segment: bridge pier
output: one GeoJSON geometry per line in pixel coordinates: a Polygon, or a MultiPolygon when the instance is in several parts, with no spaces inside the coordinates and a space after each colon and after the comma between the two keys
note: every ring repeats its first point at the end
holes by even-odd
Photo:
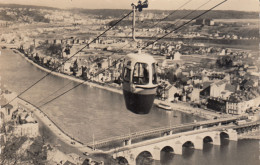
{"type": "Polygon", "coordinates": [[[228,130],[229,140],[234,141],[238,141],[238,136],[236,131],[232,129],[230,129],[228,130]]]}
{"type": "Polygon", "coordinates": [[[203,138],[200,136],[196,136],[194,142],[194,148],[200,150],[204,149],[203,148],[203,138]]]}
{"type": "Polygon", "coordinates": [[[221,141],[220,134],[221,133],[217,132],[216,133],[213,140],[213,145],[221,145],[221,141]]]}
{"type": "Polygon", "coordinates": [[[134,159],[127,159],[128,161],[128,165],[136,165],[136,160],[134,159]]]}
{"type": "Polygon", "coordinates": [[[181,155],[182,155],[182,143],[179,141],[177,141],[174,146],[175,146],[174,149],[174,154],[181,155]]]}
{"type": "Polygon", "coordinates": [[[156,160],[160,160],[160,157],[161,151],[159,147],[155,146],[153,150],[153,154],[151,155],[153,155],[153,159],[156,160]]]}

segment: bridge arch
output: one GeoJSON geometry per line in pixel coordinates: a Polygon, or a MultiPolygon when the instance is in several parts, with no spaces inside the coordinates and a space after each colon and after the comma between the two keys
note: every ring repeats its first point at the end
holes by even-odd
{"type": "Polygon", "coordinates": [[[186,142],[185,140],[183,144],[182,142],[182,154],[185,159],[191,157],[194,152],[195,148],[195,142],[188,140],[186,140],[186,142]]]}
{"type": "Polygon", "coordinates": [[[146,151],[142,151],[137,154],[136,159],[136,164],[139,165],[147,165],[152,164],[153,160],[153,157],[152,152],[145,150],[146,151]]]}
{"type": "Polygon", "coordinates": [[[194,142],[190,141],[185,141],[182,145],[182,147],[192,148],[196,147],[195,146],[194,142]]]}
{"type": "Polygon", "coordinates": [[[174,152],[174,148],[173,147],[168,145],[169,146],[163,146],[165,147],[161,148],[161,152],[172,152],[173,153],[174,152]]]}
{"type": "Polygon", "coordinates": [[[171,164],[172,160],[173,162],[174,153],[175,155],[174,150],[174,148],[173,147],[168,145],[169,146],[163,146],[165,147],[161,148],[160,153],[160,160],[161,164],[171,164]]]}
{"type": "Polygon", "coordinates": [[[210,136],[205,136],[203,139],[203,143],[213,143],[213,140],[214,138],[210,136]]]}
{"type": "Polygon", "coordinates": [[[174,148],[172,146],[168,145],[166,146],[165,146],[160,149],[160,153],[164,152],[169,153],[174,153],[174,148]]]}
{"type": "Polygon", "coordinates": [[[125,165],[129,164],[128,160],[124,157],[122,156],[120,156],[116,158],[116,161],[118,165],[125,165]]]}
{"type": "Polygon", "coordinates": [[[220,133],[220,138],[223,139],[229,139],[230,138],[229,133],[223,131],[221,132],[220,133]]]}

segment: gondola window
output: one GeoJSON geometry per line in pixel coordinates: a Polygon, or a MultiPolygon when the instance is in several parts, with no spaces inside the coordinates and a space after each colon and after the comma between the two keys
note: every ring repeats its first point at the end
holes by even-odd
{"type": "Polygon", "coordinates": [[[147,64],[145,63],[136,63],[134,68],[133,77],[133,83],[139,85],[145,85],[149,83],[149,69],[147,64]]]}

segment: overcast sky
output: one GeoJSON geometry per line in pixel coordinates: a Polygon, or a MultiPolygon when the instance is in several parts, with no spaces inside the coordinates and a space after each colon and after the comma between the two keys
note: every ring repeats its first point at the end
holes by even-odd
{"type": "MultiPolygon", "coordinates": [[[[37,5],[54,7],[59,8],[70,8],[75,7],[79,8],[100,9],[129,9],[131,8],[130,4],[133,2],[137,2],[139,0],[0,0],[0,3],[11,4],[22,4],[37,5]]],[[[195,9],[205,2],[210,1],[209,3],[202,8],[200,9],[208,9],[218,3],[222,1],[222,0],[149,0],[149,5],[150,3],[149,9],[161,9],[161,10],[165,9],[169,10],[176,9],[186,2],[191,1],[191,2],[186,5],[183,9],[195,9]]],[[[251,11],[259,11],[259,0],[229,0],[215,9],[218,10],[230,10],[251,11]]]]}

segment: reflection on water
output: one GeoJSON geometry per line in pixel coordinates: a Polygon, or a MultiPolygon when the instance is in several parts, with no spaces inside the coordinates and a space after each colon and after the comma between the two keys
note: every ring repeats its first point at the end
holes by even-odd
{"type": "MultiPolygon", "coordinates": [[[[108,91],[85,85],[81,85],[73,90],[47,105],[41,109],[58,125],[70,135],[84,143],[92,141],[93,134],[96,140],[98,140],[139,131],[156,128],[157,127],[167,126],[190,122],[195,119],[199,121],[199,117],[192,117],[189,115],[179,112],[175,112],[176,117],[174,117],[173,112],[168,112],[154,107],[148,115],[137,115],[126,110],[124,101],[122,95],[108,91]]],[[[4,50],[0,58],[0,73],[3,83],[7,84],[10,89],[19,93],[28,87],[46,74],[28,62],[18,54],[14,54],[11,50],[4,50]]],[[[42,105],[40,101],[48,97],[45,101],[49,100],[78,84],[74,82],[68,83],[71,81],[56,76],[50,75],[26,93],[21,96],[23,98],[38,106],[42,105]],[[49,97],[53,92],[61,88],[61,86],[67,86],[62,90],[60,90],[55,94],[49,97]]]]}
{"type": "Polygon", "coordinates": [[[175,155],[169,152],[161,151],[161,161],[155,161],[156,165],[193,165],[220,165],[218,164],[225,165],[243,165],[247,164],[254,165],[258,165],[260,162],[258,157],[259,155],[259,148],[258,140],[239,140],[238,142],[232,141],[227,140],[229,139],[223,139],[221,146],[217,146],[210,143],[203,144],[203,150],[196,150],[192,148],[188,148],[184,147],[183,150],[183,155],[175,155]]]}

